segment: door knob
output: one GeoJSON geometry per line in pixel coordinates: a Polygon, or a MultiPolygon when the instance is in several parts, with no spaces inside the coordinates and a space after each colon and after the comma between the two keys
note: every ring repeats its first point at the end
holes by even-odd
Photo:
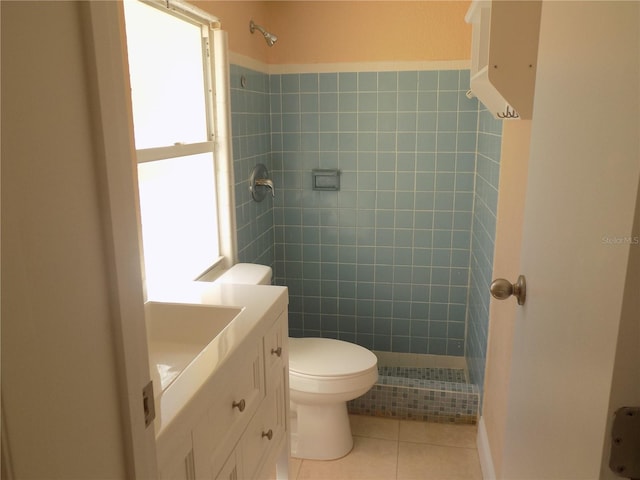
{"type": "Polygon", "coordinates": [[[526,283],[524,275],[520,275],[516,283],[512,284],[507,280],[502,278],[494,280],[491,284],[490,289],[491,295],[498,300],[503,300],[508,298],[512,295],[516,297],[518,305],[524,305],[526,298],[526,283]]]}

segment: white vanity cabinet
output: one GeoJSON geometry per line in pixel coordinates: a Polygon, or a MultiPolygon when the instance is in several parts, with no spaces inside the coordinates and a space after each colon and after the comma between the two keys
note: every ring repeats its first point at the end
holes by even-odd
{"type": "Polygon", "coordinates": [[[283,311],[266,315],[252,326],[244,338],[233,338],[233,331],[227,333],[229,346],[220,341],[220,355],[225,357],[189,401],[160,432],[156,439],[159,472],[161,480],[223,479],[227,480],[266,479],[275,471],[275,464],[279,462],[279,478],[286,478],[289,446],[288,433],[289,396],[288,391],[288,332],[286,301],[283,311]]]}
{"type": "MultiPolygon", "coordinates": [[[[286,314],[284,312],[269,330],[260,340],[260,371],[256,368],[258,364],[254,345],[250,355],[238,360],[245,364],[243,375],[250,373],[246,367],[250,364],[254,366],[252,370],[254,386],[252,394],[258,391],[258,385],[262,386],[260,401],[246,401],[245,410],[241,412],[238,405],[246,397],[221,394],[222,400],[216,399],[215,404],[208,413],[207,420],[194,428],[194,455],[196,459],[196,478],[231,479],[256,479],[268,476],[281,450],[287,447],[288,384],[285,391],[285,382],[288,378],[287,362],[288,356],[286,338],[279,333],[287,330],[286,314]]],[[[220,388],[228,388],[237,383],[237,373],[234,368],[231,376],[221,376],[220,388]]]]}
{"type": "Polygon", "coordinates": [[[273,465],[278,455],[285,447],[288,458],[288,412],[289,398],[287,361],[288,357],[287,345],[287,322],[279,319],[264,338],[266,397],[245,432],[241,441],[242,470],[244,477],[253,479],[264,478],[271,472],[265,466],[273,465]]]}
{"type": "Polygon", "coordinates": [[[233,447],[238,441],[264,399],[265,395],[263,342],[261,338],[247,339],[245,348],[239,348],[229,360],[228,366],[217,373],[211,382],[209,408],[192,430],[194,449],[194,456],[196,460],[196,478],[213,478],[225,463],[233,447]]]}

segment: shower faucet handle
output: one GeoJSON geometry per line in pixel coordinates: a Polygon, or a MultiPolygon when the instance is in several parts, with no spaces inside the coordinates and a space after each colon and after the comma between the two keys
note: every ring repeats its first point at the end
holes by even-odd
{"type": "Polygon", "coordinates": [[[269,179],[260,178],[255,180],[255,185],[257,186],[261,186],[266,187],[270,189],[273,197],[275,197],[275,193],[273,181],[269,179]]]}
{"type": "Polygon", "coordinates": [[[249,187],[253,200],[257,202],[263,201],[266,195],[266,189],[270,189],[273,197],[275,197],[274,183],[269,177],[268,170],[264,164],[257,164],[251,174],[249,181],[249,187]],[[262,188],[256,188],[258,187],[264,187],[262,188]]]}

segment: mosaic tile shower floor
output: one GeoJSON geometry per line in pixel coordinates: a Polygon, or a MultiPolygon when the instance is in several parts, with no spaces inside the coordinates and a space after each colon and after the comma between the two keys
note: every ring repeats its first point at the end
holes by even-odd
{"type": "Polygon", "coordinates": [[[464,369],[419,367],[393,367],[379,366],[379,381],[364,395],[347,403],[349,413],[384,417],[445,423],[475,424],[477,420],[479,397],[479,390],[477,385],[467,383],[464,369]]]}
{"type": "Polygon", "coordinates": [[[387,377],[397,377],[409,380],[428,380],[443,381],[459,383],[467,383],[465,372],[463,369],[449,368],[432,368],[410,367],[395,367],[383,366],[378,369],[380,376],[387,377]]]}

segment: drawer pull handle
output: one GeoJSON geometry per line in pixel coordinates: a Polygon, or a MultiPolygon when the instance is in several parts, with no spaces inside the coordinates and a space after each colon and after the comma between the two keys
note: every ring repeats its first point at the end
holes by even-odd
{"type": "Polygon", "coordinates": [[[281,357],[282,353],[282,347],[278,347],[277,349],[271,349],[271,354],[276,356],[281,357]]]}
{"type": "Polygon", "coordinates": [[[273,432],[272,429],[270,429],[266,432],[262,432],[262,437],[266,437],[269,439],[267,440],[272,440],[273,436],[273,432]]]}
{"type": "Polygon", "coordinates": [[[238,402],[233,401],[232,408],[238,408],[239,411],[242,412],[245,410],[246,404],[245,400],[243,399],[242,399],[238,402]]]}

